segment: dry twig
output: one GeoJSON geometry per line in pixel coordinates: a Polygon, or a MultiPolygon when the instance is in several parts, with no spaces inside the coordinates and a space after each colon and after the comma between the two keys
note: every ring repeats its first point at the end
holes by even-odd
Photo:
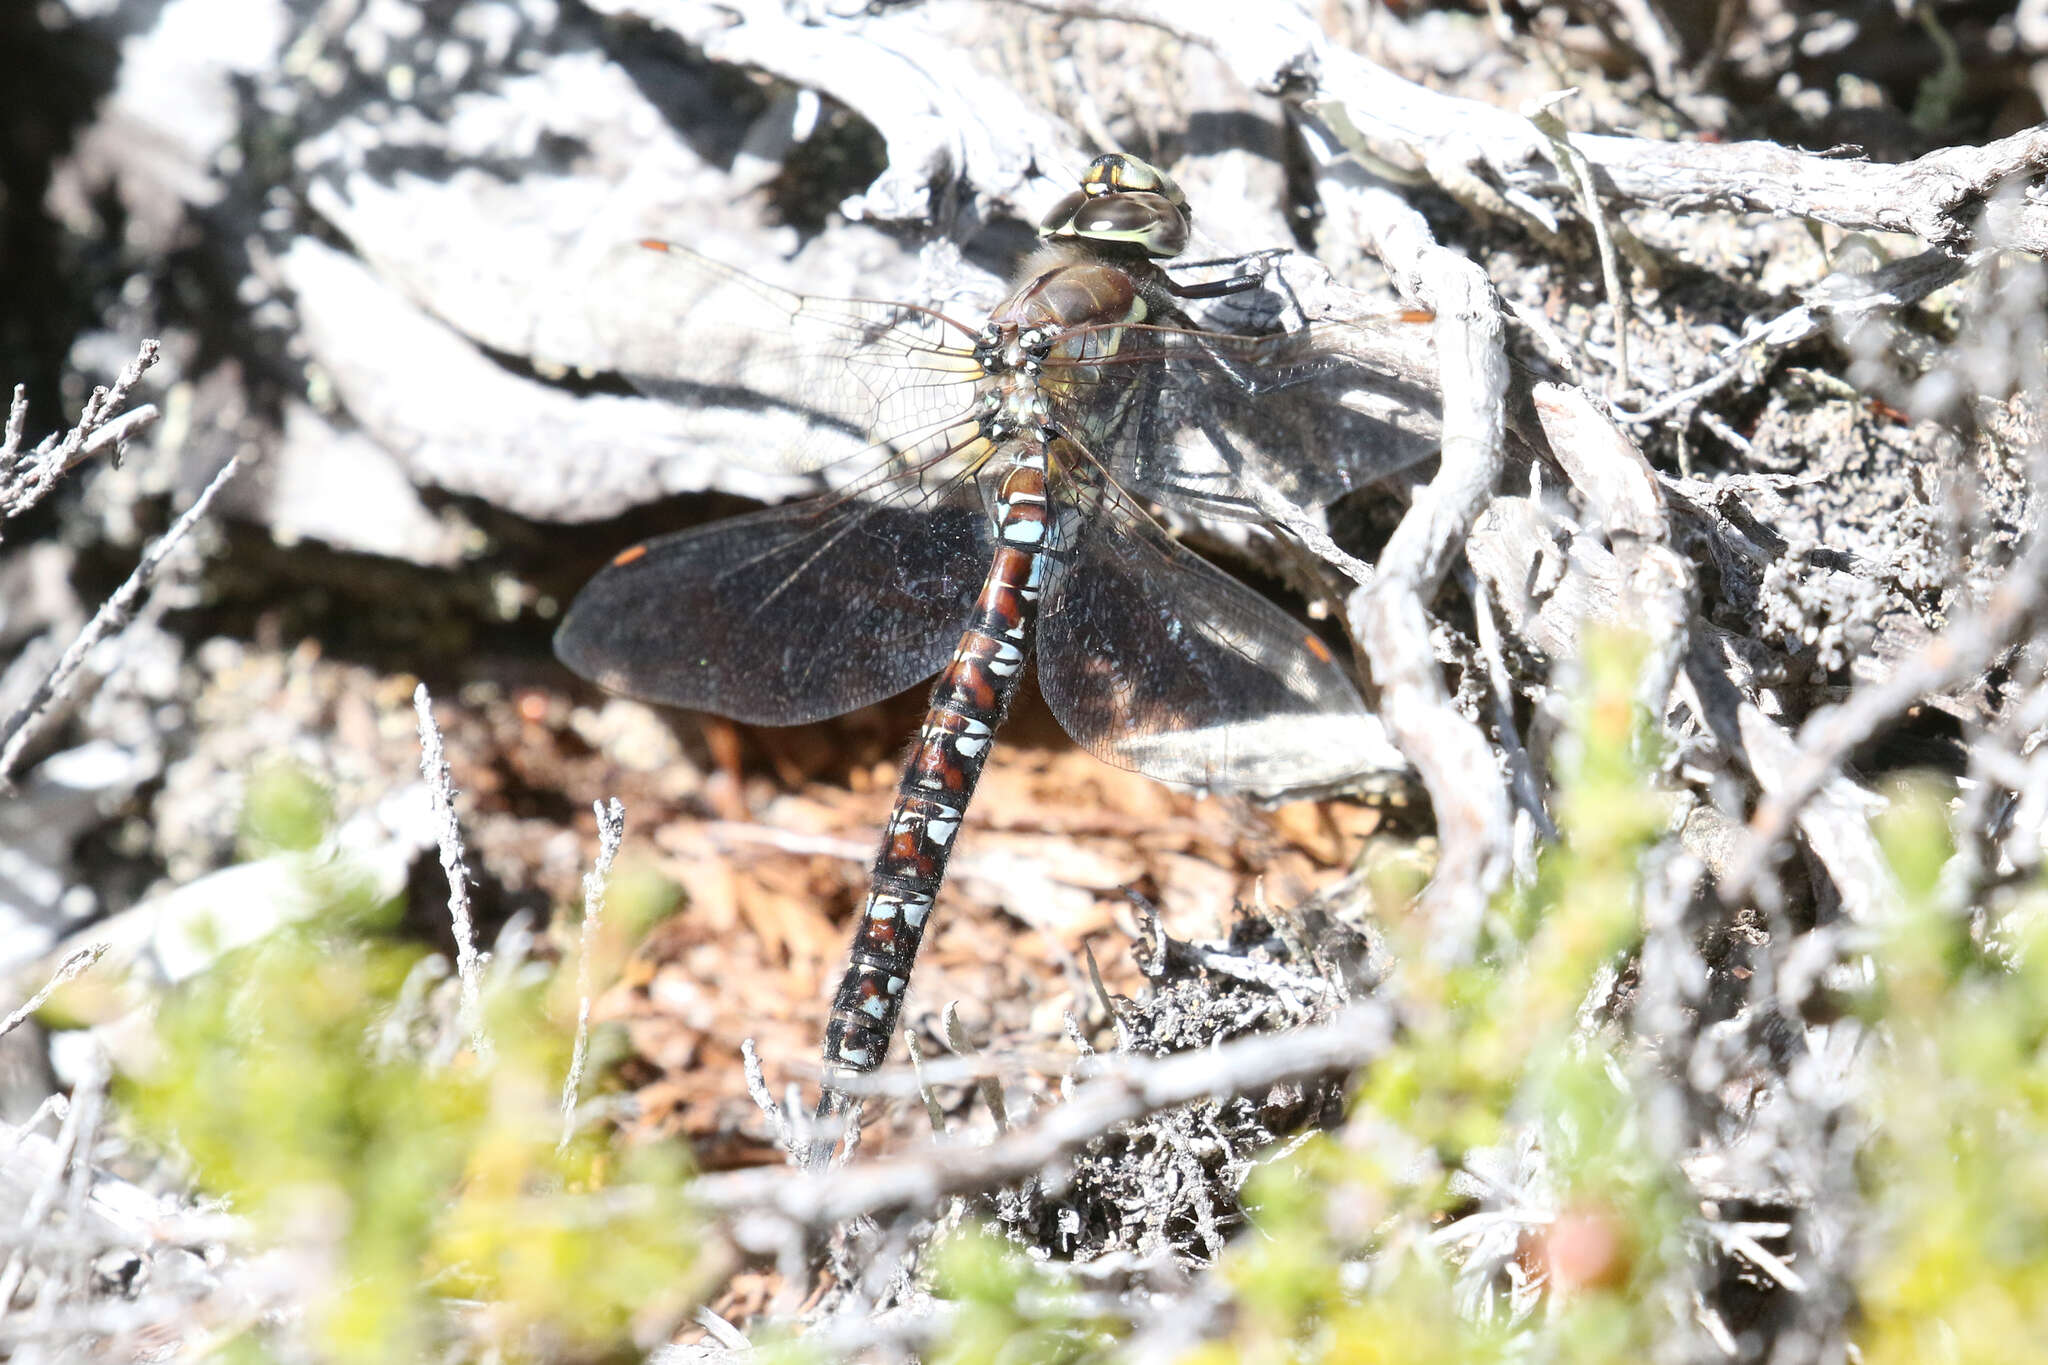
{"type": "Polygon", "coordinates": [[[1420,489],[1382,554],[1372,583],[1355,591],[1346,606],[1371,667],[1382,718],[1423,779],[1437,817],[1442,853],[1438,873],[1423,897],[1440,930],[1433,939],[1448,960],[1472,952],[1488,899],[1504,878],[1510,860],[1511,820],[1502,784],[1473,782],[1472,774],[1497,768],[1481,732],[1449,704],[1432,647],[1425,607],[1500,478],[1508,374],[1499,312],[1483,273],[1466,258],[1437,246],[1421,216],[1386,189],[1374,187],[1334,159],[1335,148],[1317,138],[1324,164],[1320,185],[1326,202],[1340,206],[1407,295],[1435,313],[1443,405],[1442,454],[1436,475],[1420,489]]]}
{"type": "Polygon", "coordinates": [[[557,1150],[566,1149],[574,1135],[578,1095],[587,1054],[591,1005],[591,960],[612,865],[624,837],[624,807],[616,797],[607,802],[593,802],[600,842],[598,856],[583,881],[584,901],[579,940],[576,976],[578,1008],[571,1060],[565,1076],[561,1105],[564,1126],[557,1150]]]}
{"type": "Polygon", "coordinates": [[[1802,725],[1796,747],[1750,821],[1746,845],[1728,875],[1725,894],[1736,900],[1752,894],[1763,871],[1814,796],[1840,779],[1841,765],[1851,751],[1916,702],[1978,676],[2040,621],[2048,588],[2048,537],[2037,532],[2028,551],[1995,588],[1982,608],[1951,625],[1876,683],[1860,688],[1841,704],[1815,713],[1802,725]]]}
{"type": "Polygon", "coordinates": [[[1048,1171],[1114,1127],[1152,1112],[1204,1098],[1250,1093],[1286,1081],[1363,1067],[1385,1050],[1392,1038],[1392,1017],[1386,1006],[1367,1000],[1347,1007],[1326,1023],[1291,1032],[1240,1039],[1205,1050],[1151,1059],[1122,1054],[1057,1108],[986,1147],[941,1149],[859,1167],[794,1174],[775,1168],[709,1175],[692,1183],[691,1196],[700,1208],[735,1219],[734,1233],[756,1250],[773,1250],[785,1241],[781,1225],[824,1228],[856,1217],[933,1210],[953,1196],[995,1189],[1048,1171]]]}
{"type": "MultiPolygon", "coordinates": [[[[1798,747],[1788,732],[1741,692],[1712,641],[1694,640],[1685,659],[1690,706],[1724,752],[1740,763],[1771,801],[1792,812],[1796,824],[1835,883],[1846,908],[1858,918],[1871,919],[1897,903],[1896,886],[1868,823],[1876,799],[1832,768],[1823,771],[1821,783],[1798,804],[1783,801],[1798,760],[1798,747]]],[[[1756,874],[1730,872],[1723,881],[1723,899],[1732,902],[1758,888],[1756,874]]]]}
{"type": "Polygon", "coordinates": [[[63,654],[58,663],[0,731],[0,789],[11,782],[12,773],[60,699],[66,696],[78,677],[92,649],[127,624],[142,593],[169,555],[176,550],[208,511],[216,495],[240,468],[239,457],[233,457],[218,471],[188,509],[144,553],[133,572],[95,614],[63,654]]]}
{"type": "Polygon", "coordinates": [[[96,963],[107,951],[109,944],[102,942],[78,950],[66,958],[47,982],[19,1007],[0,1020],[0,1036],[5,1036],[31,1017],[46,1004],[54,993],[96,963]]]}
{"type": "MultiPolygon", "coordinates": [[[[2048,124],[1978,147],[1947,147],[1897,165],[1799,152],[1771,142],[1684,143],[1574,132],[1568,141],[1591,167],[1603,194],[1619,205],[1696,212],[1707,209],[1801,217],[1847,229],[1907,232],[1944,248],[1961,248],[1979,236],[1986,245],[2036,252],[2048,251],[2048,202],[1994,199],[2007,181],[2048,170],[2048,124]],[[1976,213],[1989,206],[1980,230],[1976,213]]],[[[1483,170],[1499,188],[1527,195],[1540,190],[1568,199],[1538,131],[1511,111],[1417,85],[1330,41],[1307,5],[1265,6],[1253,16],[1221,0],[1041,0],[1041,8],[1147,24],[1208,46],[1252,88],[1285,92],[1311,105],[1331,101],[1376,156],[1423,166],[1449,190],[1483,170]]]]}
{"type": "Polygon", "coordinates": [[[424,682],[415,687],[414,702],[421,745],[420,769],[430,791],[437,822],[437,839],[441,864],[449,883],[449,908],[457,950],[456,964],[460,988],[459,1023],[478,1059],[489,1057],[491,1046],[483,1027],[481,1003],[481,966],[475,943],[468,888],[469,879],[460,827],[453,808],[454,790],[439,731],[432,714],[430,697],[424,682]]]}
{"type": "Polygon", "coordinates": [[[24,458],[19,452],[26,421],[26,390],[16,386],[0,441],[0,522],[16,517],[40,501],[67,471],[85,459],[111,446],[118,451],[128,438],[157,418],[157,409],[148,405],[117,417],[130,392],[159,357],[160,343],[153,339],[141,342],[137,355],[110,386],[97,387],[86,403],[77,424],[62,436],[53,433],[24,458]]]}
{"type": "Polygon", "coordinates": [[[1781,353],[1827,330],[1845,341],[1868,319],[1898,310],[1919,301],[1962,276],[1973,262],[1937,248],[1867,271],[1834,271],[1804,291],[1804,302],[1755,327],[1724,349],[1714,369],[1705,378],[1668,394],[1637,411],[1616,410],[1615,417],[1624,424],[1648,426],[1688,408],[1722,390],[1768,355],[1781,353]]]}

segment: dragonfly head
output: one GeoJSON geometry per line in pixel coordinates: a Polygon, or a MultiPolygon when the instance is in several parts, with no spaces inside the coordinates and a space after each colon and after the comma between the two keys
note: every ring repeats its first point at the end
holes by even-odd
{"type": "Polygon", "coordinates": [[[1082,175],[1079,189],[1062,199],[1041,221],[1039,235],[1053,239],[1073,239],[1157,259],[1175,256],[1187,247],[1191,213],[1180,187],[1164,172],[1132,156],[1113,152],[1096,158],[1082,175]]]}

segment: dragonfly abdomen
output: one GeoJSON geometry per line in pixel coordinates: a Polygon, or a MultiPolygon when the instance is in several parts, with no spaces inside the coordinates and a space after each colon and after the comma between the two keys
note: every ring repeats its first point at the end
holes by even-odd
{"type": "Polygon", "coordinates": [[[908,981],[961,821],[1022,673],[1050,547],[1044,452],[1035,446],[1019,454],[1000,486],[997,513],[998,546],[958,647],[934,687],[923,727],[908,759],[873,872],[848,969],[836,994],[823,1048],[829,1093],[831,1071],[867,1072],[881,1065],[894,1032],[908,981]]]}

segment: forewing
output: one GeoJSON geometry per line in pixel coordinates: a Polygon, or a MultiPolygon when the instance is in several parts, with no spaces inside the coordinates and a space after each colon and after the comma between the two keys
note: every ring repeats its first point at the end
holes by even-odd
{"type": "Polygon", "coordinates": [[[939,671],[957,642],[989,562],[992,536],[987,515],[976,505],[923,507],[840,496],[773,508],[650,541],[624,551],[579,592],[555,637],[556,654],[575,672],[613,692],[760,724],[798,724],[834,716],[892,695],[939,671]]]}
{"type": "Polygon", "coordinates": [[[798,435],[759,450],[759,467],[776,472],[810,473],[853,460],[871,468],[875,456],[894,455],[915,463],[958,441],[960,420],[976,398],[972,335],[934,311],[900,303],[811,297],[779,288],[676,244],[648,241],[620,247],[604,256],[586,291],[591,325],[609,365],[646,394],[688,404],[766,404],[797,413],[806,420],[798,435]]]}
{"type": "Polygon", "coordinates": [[[1345,672],[1322,641],[1257,594],[1178,545],[1128,504],[1112,496],[1097,515],[1083,520],[1049,576],[1039,629],[1039,687],[1054,714],[1073,739],[1105,761],[1169,783],[1270,795],[1337,786],[1360,776],[1404,767],[1345,672]]]}
{"type": "Polygon", "coordinates": [[[1121,486],[1146,499],[1210,516],[1258,520],[1260,498],[1249,482],[1305,508],[1321,506],[1431,456],[1440,435],[1440,403],[1420,374],[1428,372],[1426,337],[1412,322],[1392,318],[1381,324],[1330,324],[1261,338],[1145,326],[1117,328],[1112,355],[1048,370],[1061,425],[1079,435],[1121,486]]]}

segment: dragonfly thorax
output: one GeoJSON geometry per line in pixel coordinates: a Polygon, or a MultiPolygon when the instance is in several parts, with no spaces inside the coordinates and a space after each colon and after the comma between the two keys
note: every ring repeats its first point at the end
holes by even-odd
{"type": "Polygon", "coordinates": [[[1005,350],[1014,345],[1021,350],[1057,342],[1063,334],[1078,329],[1144,322],[1150,311],[1132,271],[1118,263],[1102,260],[1077,247],[1057,246],[1036,252],[1026,263],[1020,287],[991,315],[990,324],[1005,350]]]}
{"type": "MultiPolygon", "coordinates": [[[[1068,246],[1041,251],[1026,268],[1025,281],[992,315],[975,340],[974,359],[983,377],[985,410],[1011,434],[1021,431],[1049,437],[1054,428],[1054,407],[1061,392],[1072,387],[1084,366],[1113,355],[1120,344],[1123,325],[1143,322],[1150,310],[1131,271],[1068,246]]],[[[993,440],[1002,438],[986,427],[983,433],[993,440]]]]}
{"type": "Polygon", "coordinates": [[[995,373],[994,381],[997,406],[987,429],[990,440],[1001,440],[1020,433],[1043,434],[1051,423],[1051,411],[1048,397],[1040,381],[1040,366],[1035,360],[1027,362],[995,373]]]}

